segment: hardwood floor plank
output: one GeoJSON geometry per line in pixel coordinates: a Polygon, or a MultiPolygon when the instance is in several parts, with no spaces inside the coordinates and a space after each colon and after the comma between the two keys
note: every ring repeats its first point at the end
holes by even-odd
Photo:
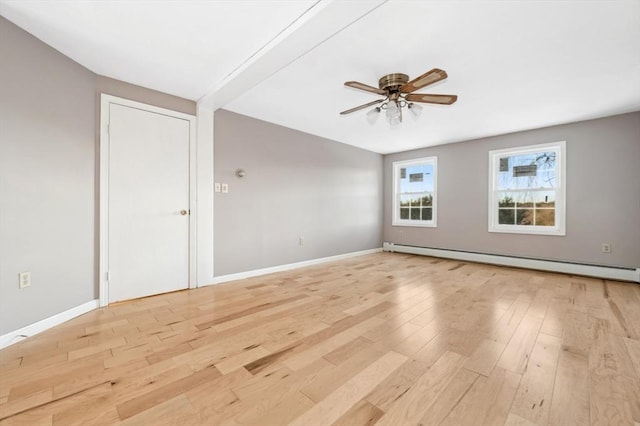
{"type": "Polygon", "coordinates": [[[17,415],[39,407],[49,403],[53,400],[53,392],[52,387],[48,389],[44,389],[34,393],[32,393],[23,398],[19,398],[1,405],[0,406],[0,422],[17,415]]]}
{"type": "Polygon", "coordinates": [[[479,376],[469,391],[460,402],[443,421],[442,425],[499,425],[504,424],[508,416],[509,410],[519,384],[521,376],[508,370],[496,367],[488,377],[479,376]]]}
{"type": "Polygon", "coordinates": [[[268,350],[261,346],[256,346],[234,355],[222,361],[215,364],[216,368],[223,374],[227,374],[246,365],[272,354],[268,350]]]}
{"type": "Polygon", "coordinates": [[[565,317],[568,309],[568,299],[558,298],[552,298],[543,321],[543,323],[540,332],[557,337],[562,337],[562,333],[564,328],[565,317]]]}
{"type": "Polygon", "coordinates": [[[638,309],[640,302],[640,291],[631,286],[611,281],[604,281],[605,285],[607,285],[610,297],[608,299],[609,304],[615,320],[625,332],[625,337],[638,341],[640,338],[640,313],[638,309]]]}
{"type": "Polygon", "coordinates": [[[414,385],[397,399],[393,403],[381,418],[376,424],[382,426],[387,425],[410,424],[416,424],[422,419],[428,409],[436,400],[439,395],[448,385],[453,379],[464,363],[466,358],[458,354],[451,352],[446,352],[431,368],[415,381],[414,385]]]}
{"type": "Polygon", "coordinates": [[[130,426],[164,424],[178,424],[188,426],[197,424],[194,410],[186,396],[182,394],[169,399],[164,400],[132,417],[128,417],[118,424],[125,426],[130,426]]]}
{"type": "Polygon", "coordinates": [[[124,420],[134,416],[139,413],[155,407],[164,402],[180,396],[189,390],[216,378],[220,377],[220,373],[215,367],[210,367],[197,372],[191,375],[164,386],[122,403],[117,406],[120,419],[124,420]]]}
{"type": "Polygon", "coordinates": [[[554,425],[563,425],[567,424],[578,425],[587,425],[591,424],[590,415],[590,402],[589,379],[588,358],[583,354],[572,351],[563,345],[563,350],[560,352],[549,420],[549,424],[554,425]]]}
{"type": "Polygon", "coordinates": [[[414,384],[416,379],[421,376],[427,371],[428,367],[425,363],[414,359],[408,359],[394,374],[390,376],[373,389],[370,393],[366,395],[365,399],[369,402],[383,411],[388,411],[392,404],[409,390],[414,384]]]}
{"type": "Polygon", "coordinates": [[[497,363],[498,367],[506,369],[519,374],[523,374],[528,365],[531,352],[540,328],[542,324],[542,320],[538,317],[534,315],[527,315],[522,320],[506,347],[497,363]]]}
{"type": "Polygon", "coordinates": [[[571,425],[640,423],[640,286],[635,284],[395,253],[377,253],[237,281],[119,303],[95,310],[0,351],[0,425],[148,425],[152,424],[261,426],[286,424],[361,425],[377,424],[456,425],[571,425]]]}
{"type": "Polygon", "coordinates": [[[635,381],[629,384],[622,371],[627,351],[621,352],[619,345],[613,345],[611,331],[608,321],[597,318],[592,318],[592,337],[589,345],[595,350],[590,351],[588,360],[590,377],[591,425],[633,424],[633,407],[638,405],[638,399],[640,399],[640,391],[633,392],[633,388],[637,388],[635,381]]]}
{"type": "Polygon", "coordinates": [[[339,365],[346,361],[353,356],[364,349],[369,348],[373,345],[371,341],[363,337],[359,337],[346,344],[323,356],[325,359],[335,365],[339,365]]]}
{"type": "Polygon", "coordinates": [[[537,424],[532,422],[531,422],[519,416],[512,413],[509,413],[509,414],[505,423],[505,426],[534,426],[537,424]]]}
{"type": "Polygon", "coordinates": [[[352,407],[358,403],[369,392],[379,383],[401,366],[408,359],[405,356],[394,352],[388,352],[366,368],[354,377],[302,415],[294,420],[291,424],[293,426],[325,425],[334,423],[352,407]]]}
{"type": "Polygon", "coordinates": [[[640,340],[634,340],[627,338],[622,338],[626,346],[628,354],[633,365],[635,370],[635,377],[640,377],[640,340]]]}
{"type": "Polygon", "coordinates": [[[365,400],[361,400],[331,425],[334,426],[351,426],[355,425],[362,426],[373,426],[384,413],[379,409],[365,400]]]}
{"type": "Polygon", "coordinates": [[[470,388],[476,381],[479,375],[462,367],[455,375],[449,384],[445,387],[428,408],[418,424],[426,426],[429,425],[438,425],[447,417],[452,410],[466,394],[470,388]]]}
{"type": "Polygon", "coordinates": [[[529,295],[522,292],[500,319],[496,325],[492,328],[490,338],[498,342],[506,344],[508,343],[529,308],[531,299],[529,295]]]}
{"type": "Polygon", "coordinates": [[[423,347],[436,336],[438,335],[441,329],[441,325],[436,321],[433,321],[428,324],[408,337],[404,340],[393,346],[394,350],[407,356],[411,356],[423,347]]]}
{"type": "Polygon", "coordinates": [[[298,370],[308,365],[317,359],[327,354],[359,337],[369,329],[379,325],[383,320],[376,317],[372,317],[322,342],[321,342],[306,350],[298,353],[284,360],[282,363],[293,370],[298,370]]]}
{"type": "Polygon", "coordinates": [[[465,368],[485,376],[488,376],[500,358],[507,344],[494,341],[485,338],[465,363],[465,368]]]}
{"type": "Polygon", "coordinates": [[[557,366],[561,345],[561,339],[557,337],[540,333],[537,339],[525,372],[524,373],[510,411],[512,413],[535,424],[542,425],[547,424],[552,399],[554,382],[557,371],[557,366]]]}
{"type": "Polygon", "coordinates": [[[381,357],[386,353],[372,346],[369,346],[352,355],[349,359],[338,365],[327,374],[321,374],[317,376],[313,382],[301,388],[301,392],[317,403],[321,401],[340,386],[381,357]]]}

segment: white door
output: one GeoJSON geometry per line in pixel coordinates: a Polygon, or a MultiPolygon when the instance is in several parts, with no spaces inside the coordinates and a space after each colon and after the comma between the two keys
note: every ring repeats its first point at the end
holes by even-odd
{"type": "Polygon", "coordinates": [[[108,301],[112,302],[189,288],[189,234],[190,120],[109,102],[108,133],[108,301]]]}

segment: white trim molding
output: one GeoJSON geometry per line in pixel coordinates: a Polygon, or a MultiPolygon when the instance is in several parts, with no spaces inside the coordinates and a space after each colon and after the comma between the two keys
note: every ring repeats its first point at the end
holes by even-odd
{"type": "Polygon", "coordinates": [[[249,271],[225,275],[217,277],[211,282],[205,285],[212,285],[259,276],[279,272],[290,270],[343,259],[370,254],[382,252],[383,248],[375,248],[377,249],[372,249],[338,255],[315,259],[270,267],[249,271]]]}
{"type": "Polygon", "coordinates": [[[474,262],[537,270],[556,272],[574,275],[579,275],[607,279],[636,282],[640,283],[640,268],[628,268],[586,264],[528,258],[486,254],[482,253],[412,246],[383,242],[383,250],[389,252],[395,252],[428,256],[474,262]]]}
{"type": "Polygon", "coordinates": [[[96,299],[54,315],[22,328],[0,336],[0,349],[4,348],[34,335],[47,330],[60,324],[98,308],[100,300],[96,299]]]}

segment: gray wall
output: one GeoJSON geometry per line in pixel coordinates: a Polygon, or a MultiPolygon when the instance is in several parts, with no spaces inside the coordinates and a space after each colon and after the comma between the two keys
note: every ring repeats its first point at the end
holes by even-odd
{"type": "Polygon", "coordinates": [[[195,115],[195,102],[96,75],[40,41],[0,16],[0,336],[97,298],[98,184],[99,96],[101,92],[195,115]],[[29,271],[32,275],[32,287],[20,290],[18,286],[18,272],[29,271]]]}
{"type": "Polygon", "coordinates": [[[460,250],[625,267],[640,267],[640,113],[636,112],[622,115],[487,138],[388,155],[384,159],[384,241],[417,246],[460,250]],[[488,233],[488,150],[529,145],[563,140],[567,143],[567,198],[566,236],[547,236],[488,233]],[[402,160],[434,155],[438,157],[438,228],[397,227],[391,225],[392,177],[392,161],[402,160]],[[604,255],[601,251],[601,243],[612,243],[612,253],[604,255]]]}
{"type": "Polygon", "coordinates": [[[214,271],[216,276],[381,247],[382,213],[382,156],[374,153],[223,110],[215,112],[215,181],[229,183],[230,193],[216,193],[214,218],[215,253],[214,271]],[[238,167],[246,170],[247,174],[242,180],[233,174],[238,167]],[[304,237],[304,246],[299,246],[299,237],[304,237]]]}
{"type": "Polygon", "coordinates": [[[45,318],[94,299],[94,232],[96,221],[94,206],[95,153],[94,74],[26,33],[5,19],[0,18],[0,265],[0,335],[45,318]],[[18,289],[18,274],[22,271],[31,271],[33,284],[27,289],[18,289]]]}
{"type": "MultiPolygon", "coordinates": [[[[103,93],[160,107],[187,114],[196,115],[196,102],[160,92],[107,77],[96,75],[95,87],[97,107],[96,110],[99,110],[100,97],[100,93],[103,93]]],[[[96,126],[98,133],[100,126],[96,126]]]]}

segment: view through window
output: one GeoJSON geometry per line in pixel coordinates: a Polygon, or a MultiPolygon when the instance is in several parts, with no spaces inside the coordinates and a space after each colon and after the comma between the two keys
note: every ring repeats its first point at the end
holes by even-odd
{"type": "Polygon", "coordinates": [[[489,213],[490,219],[489,232],[511,232],[564,235],[564,158],[565,142],[558,142],[549,144],[494,151],[490,152],[491,186],[489,213]]]}
{"type": "Polygon", "coordinates": [[[394,188],[394,206],[393,225],[418,226],[436,226],[436,197],[437,157],[428,157],[419,159],[393,162],[394,188]]]}

